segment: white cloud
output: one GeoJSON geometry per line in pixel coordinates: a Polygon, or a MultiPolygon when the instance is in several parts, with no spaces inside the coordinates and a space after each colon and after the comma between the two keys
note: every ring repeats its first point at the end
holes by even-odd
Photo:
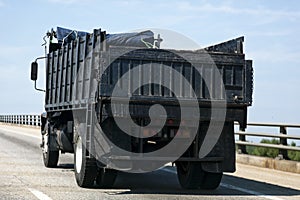
{"type": "Polygon", "coordinates": [[[47,0],[53,3],[57,3],[68,4],[72,4],[80,1],[78,0],[47,0]]]}
{"type": "Polygon", "coordinates": [[[81,3],[79,4],[91,2],[93,0],[47,0],[52,3],[68,4],[76,4],[81,3]]]}
{"type": "Polygon", "coordinates": [[[273,31],[260,31],[254,30],[256,31],[251,31],[247,32],[247,35],[250,36],[263,36],[267,37],[282,36],[288,36],[293,34],[293,31],[289,30],[285,30],[273,31]]]}
{"type": "Polygon", "coordinates": [[[210,13],[214,13],[212,12],[219,13],[227,14],[244,15],[249,15],[253,17],[263,17],[268,21],[266,22],[271,22],[283,18],[291,20],[295,20],[300,18],[300,12],[291,11],[283,10],[271,10],[263,7],[249,8],[240,8],[227,5],[218,5],[216,6],[209,3],[205,3],[200,5],[199,4],[195,5],[190,3],[191,2],[177,2],[176,5],[177,9],[184,12],[210,13]]]}
{"type": "Polygon", "coordinates": [[[3,59],[8,58],[15,55],[21,55],[27,52],[28,52],[29,48],[30,47],[24,47],[8,46],[0,46],[0,59],[1,57],[3,59]]]}
{"type": "Polygon", "coordinates": [[[257,62],[261,62],[268,63],[271,65],[273,65],[275,63],[295,63],[299,64],[300,62],[299,57],[300,59],[300,51],[290,52],[290,51],[278,48],[279,49],[272,49],[256,50],[252,52],[248,52],[247,57],[248,57],[256,61],[257,62]]]}

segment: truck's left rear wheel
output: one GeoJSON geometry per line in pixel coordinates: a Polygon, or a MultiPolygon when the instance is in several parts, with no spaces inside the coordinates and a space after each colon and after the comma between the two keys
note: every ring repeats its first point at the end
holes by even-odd
{"type": "Polygon", "coordinates": [[[77,138],[74,145],[75,154],[74,155],[74,164],[75,178],[78,185],[78,186],[82,187],[87,188],[93,187],[97,174],[97,169],[96,160],[93,158],[87,157],[87,152],[86,147],[83,142],[81,136],[77,136],[77,138]]]}
{"type": "Polygon", "coordinates": [[[59,150],[53,150],[51,147],[55,144],[52,144],[56,142],[54,137],[51,133],[51,129],[48,124],[46,124],[44,130],[44,132],[42,136],[42,146],[41,144],[43,155],[43,160],[45,167],[52,168],[57,167],[59,156],[59,150]]]}
{"type": "Polygon", "coordinates": [[[98,173],[96,180],[97,185],[101,188],[111,188],[113,186],[117,176],[118,172],[118,171],[113,169],[109,169],[99,168],[98,173]]]}

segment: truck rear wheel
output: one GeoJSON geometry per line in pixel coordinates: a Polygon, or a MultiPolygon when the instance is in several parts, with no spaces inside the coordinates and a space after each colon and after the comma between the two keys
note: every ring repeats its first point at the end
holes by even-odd
{"type": "Polygon", "coordinates": [[[41,144],[43,155],[43,160],[45,167],[52,168],[57,167],[57,165],[59,157],[59,150],[52,150],[52,146],[54,146],[56,141],[55,142],[55,137],[51,134],[51,130],[52,131],[48,123],[45,125],[44,132],[42,135],[42,146],[41,144]]]}
{"type": "Polygon", "coordinates": [[[86,156],[87,154],[86,146],[84,145],[81,137],[79,136],[78,135],[74,145],[75,154],[74,152],[74,164],[75,178],[77,183],[79,187],[89,188],[93,186],[94,184],[95,179],[97,175],[97,168],[96,161],[94,158],[90,158],[86,156]]]}
{"type": "Polygon", "coordinates": [[[98,174],[96,180],[97,185],[101,188],[111,188],[113,185],[116,179],[118,172],[117,170],[112,169],[108,169],[100,168],[98,172],[98,174]]]}
{"type": "Polygon", "coordinates": [[[220,184],[223,174],[222,172],[216,173],[211,172],[207,172],[203,170],[200,162],[176,162],[178,179],[181,186],[186,189],[203,189],[212,190],[217,188],[220,184]]]}
{"type": "Polygon", "coordinates": [[[201,167],[201,163],[199,162],[192,162],[182,161],[178,161],[177,163],[176,161],[177,173],[178,179],[181,186],[186,189],[195,189],[200,188],[202,182],[204,178],[204,174],[202,169],[201,167]]]}
{"type": "Polygon", "coordinates": [[[204,177],[200,186],[201,189],[213,190],[217,188],[220,184],[223,174],[222,172],[220,173],[204,172],[204,177]]]}

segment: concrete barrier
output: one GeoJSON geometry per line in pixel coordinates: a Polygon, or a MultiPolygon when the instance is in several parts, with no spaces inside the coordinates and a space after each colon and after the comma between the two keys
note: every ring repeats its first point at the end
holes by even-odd
{"type": "Polygon", "coordinates": [[[41,129],[41,127],[40,126],[32,125],[20,124],[8,123],[0,122],[0,125],[4,125],[18,127],[26,128],[41,129]]]}
{"type": "Polygon", "coordinates": [[[296,173],[300,173],[300,162],[286,160],[282,160],[264,157],[255,156],[251,155],[241,154],[237,154],[236,160],[237,162],[238,163],[260,167],[278,170],[288,172],[296,173]]]}

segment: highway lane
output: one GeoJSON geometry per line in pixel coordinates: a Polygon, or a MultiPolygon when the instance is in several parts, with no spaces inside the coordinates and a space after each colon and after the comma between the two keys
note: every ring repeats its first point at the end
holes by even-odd
{"type": "Polygon", "coordinates": [[[116,183],[112,189],[98,189],[100,188],[87,189],[79,188],[76,184],[73,172],[73,158],[72,154],[65,154],[60,156],[59,166],[54,169],[48,169],[43,166],[41,151],[39,147],[40,140],[39,129],[0,125],[0,199],[46,199],[50,200],[63,199],[162,199],[239,199],[270,199],[274,200],[289,199],[300,199],[300,175],[288,173],[237,164],[237,173],[231,174],[226,174],[222,180],[221,186],[216,191],[194,190],[185,190],[180,188],[176,175],[176,171],[174,167],[168,166],[160,170],[151,173],[141,174],[134,174],[120,173],[117,179],[116,183]]]}

